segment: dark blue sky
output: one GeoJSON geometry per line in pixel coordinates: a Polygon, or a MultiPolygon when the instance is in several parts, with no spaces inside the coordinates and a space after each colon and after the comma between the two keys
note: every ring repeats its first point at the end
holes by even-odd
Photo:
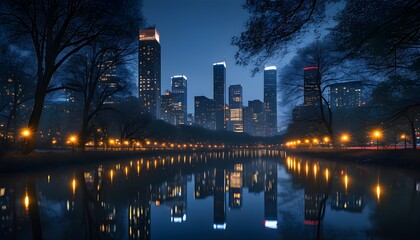
{"type": "Polygon", "coordinates": [[[144,0],[143,12],[148,24],[156,26],[160,34],[162,53],[162,91],[170,88],[170,77],[174,75],[186,75],[188,79],[188,112],[193,114],[194,110],[193,100],[195,96],[203,95],[213,99],[213,79],[212,66],[213,62],[225,61],[227,65],[227,86],[234,84],[243,84],[244,106],[248,100],[263,99],[263,75],[259,74],[252,78],[249,68],[240,67],[235,65],[234,60],[235,48],[230,45],[231,38],[244,30],[244,25],[249,15],[241,6],[244,1],[238,0],[144,0]]]}

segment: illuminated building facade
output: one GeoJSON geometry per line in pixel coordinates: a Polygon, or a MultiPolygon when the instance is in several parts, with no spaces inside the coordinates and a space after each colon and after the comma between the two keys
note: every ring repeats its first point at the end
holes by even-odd
{"type": "Polygon", "coordinates": [[[215,104],[215,116],[216,130],[221,130],[225,129],[225,111],[226,85],[226,63],[224,62],[220,62],[218,63],[214,63],[213,66],[213,81],[214,85],[213,88],[214,93],[213,97],[215,104]]]}
{"type": "Polygon", "coordinates": [[[273,136],[277,134],[277,70],[275,66],[268,66],[270,67],[265,67],[264,72],[264,99],[265,125],[265,131],[264,135],[270,137],[268,136],[273,136]]]}
{"type": "Polygon", "coordinates": [[[362,94],[362,90],[363,86],[361,81],[350,81],[352,82],[335,83],[330,86],[330,103],[332,108],[347,108],[360,107],[363,105],[362,94]]]}
{"type": "Polygon", "coordinates": [[[236,164],[234,167],[234,171],[229,174],[229,208],[232,209],[241,209],[242,207],[242,202],[243,174],[243,165],[241,164],[236,164]]]}
{"type": "Polygon", "coordinates": [[[194,100],[195,100],[194,106],[195,108],[195,125],[197,125],[207,129],[214,130],[216,129],[215,114],[215,101],[204,96],[196,96],[194,100]]]}
{"type": "Polygon", "coordinates": [[[173,112],[175,120],[175,125],[183,125],[186,123],[187,115],[187,77],[183,75],[172,76],[171,80],[173,99],[173,112]]]}
{"type": "Polygon", "coordinates": [[[161,97],[161,120],[162,120],[168,123],[175,124],[173,104],[173,97],[174,99],[173,93],[168,90],[167,89],[161,97]]]}
{"type": "Polygon", "coordinates": [[[215,178],[214,199],[214,221],[213,228],[222,230],[226,229],[226,198],[225,191],[226,185],[225,170],[223,169],[216,168],[215,171],[215,178]]]}
{"type": "Polygon", "coordinates": [[[229,88],[229,122],[227,122],[227,130],[235,132],[242,132],[244,131],[243,120],[243,106],[242,85],[230,85],[229,88]]]}
{"type": "Polygon", "coordinates": [[[264,104],[264,103],[259,100],[254,100],[252,101],[248,101],[248,107],[244,107],[244,131],[249,134],[253,136],[264,136],[265,123],[264,104]]]}
{"type": "Polygon", "coordinates": [[[141,29],[139,36],[139,73],[138,75],[139,79],[138,83],[139,89],[139,96],[141,111],[144,114],[148,114],[154,119],[159,119],[160,115],[161,79],[161,50],[159,34],[155,28],[150,28],[148,29],[141,29]]]}
{"type": "Polygon", "coordinates": [[[304,68],[304,106],[319,106],[319,100],[320,102],[318,88],[320,79],[319,78],[319,71],[317,66],[310,66],[304,68]]]}

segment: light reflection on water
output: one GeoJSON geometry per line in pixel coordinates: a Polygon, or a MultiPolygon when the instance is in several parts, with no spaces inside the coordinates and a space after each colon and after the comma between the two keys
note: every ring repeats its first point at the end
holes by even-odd
{"type": "Polygon", "coordinates": [[[87,166],[75,166],[70,169],[58,169],[54,171],[33,173],[0,180],[0,200],[1,210],[0,239],[26,239],[41,233],[44,238],[85,239],[99,238],[108,239],[333,239],[418,239],[420,229],[420,195],[416,187],[420,180],[419,172],[383,169],[373,166],[351,165],[337,162],[317,161],[289,156],[275,150],[237,150],[230,152],[215,152],[199,154],[178,154],[126,160],[112,163],[87,166]],[[39,214],[34,211],[39,206],[39,214]]]}

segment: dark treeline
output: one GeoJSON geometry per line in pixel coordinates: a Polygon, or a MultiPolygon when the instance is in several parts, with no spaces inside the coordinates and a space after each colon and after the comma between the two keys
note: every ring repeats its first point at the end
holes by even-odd
{"type": "Polygon", "coordinates": [[[322,138],[328,136],[333,145],[337,146],[343,132],[351,133],[351,144],[364,145],[372,141],[372,131],[379,128],[382,132],[381,141],[385,144],[396,144],[402,141],[408,142],[415,148],[420,126],[420,84],[419,80],[420,64],[420,27],[420,2],[412,0],[385,1],[381,0],[373,1],[351,0],[342,1],[330,0],[303,0],[299,1],[246,1],[244,8],[249,11],[250,17],[246,25],[246,30],[231,41],[238,49],[236,56],[237,63],[241,65],[255,65],[253,73],[259,72],[267,61],[279,59],[297,47],[296,55],[279,73],[281,102],[290,117],[288,129],[285,138],[293,139],[300,138],[322,138]],[[359,82],[362,86],[362,101],[355,107],[347,107],[333,108],[335,103],[329,96],[332,84],[351,82],[359,82]],[[300,104],[304,98],[304,68],[309,66],[317,68],[315,79],[311,87],[316,100],[315,104],[300,104]]]}

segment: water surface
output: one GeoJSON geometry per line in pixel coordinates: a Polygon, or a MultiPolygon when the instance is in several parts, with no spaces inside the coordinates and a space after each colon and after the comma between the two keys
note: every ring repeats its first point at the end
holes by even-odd
{"type": "Polygon", "coordinates": [[[289,156],[283,152],[272,150],[237,150],[239,151],[192,154],[179,154],[124,160],[107,163],[78,166],[47,171],[19,173],[0,179],[0,239],[29,239],[38,234],[45,239],[245,239],[420,239],[420,172],[381,168],[374,166],[354,165],[330,161],[316,161],[289,156]]]}

